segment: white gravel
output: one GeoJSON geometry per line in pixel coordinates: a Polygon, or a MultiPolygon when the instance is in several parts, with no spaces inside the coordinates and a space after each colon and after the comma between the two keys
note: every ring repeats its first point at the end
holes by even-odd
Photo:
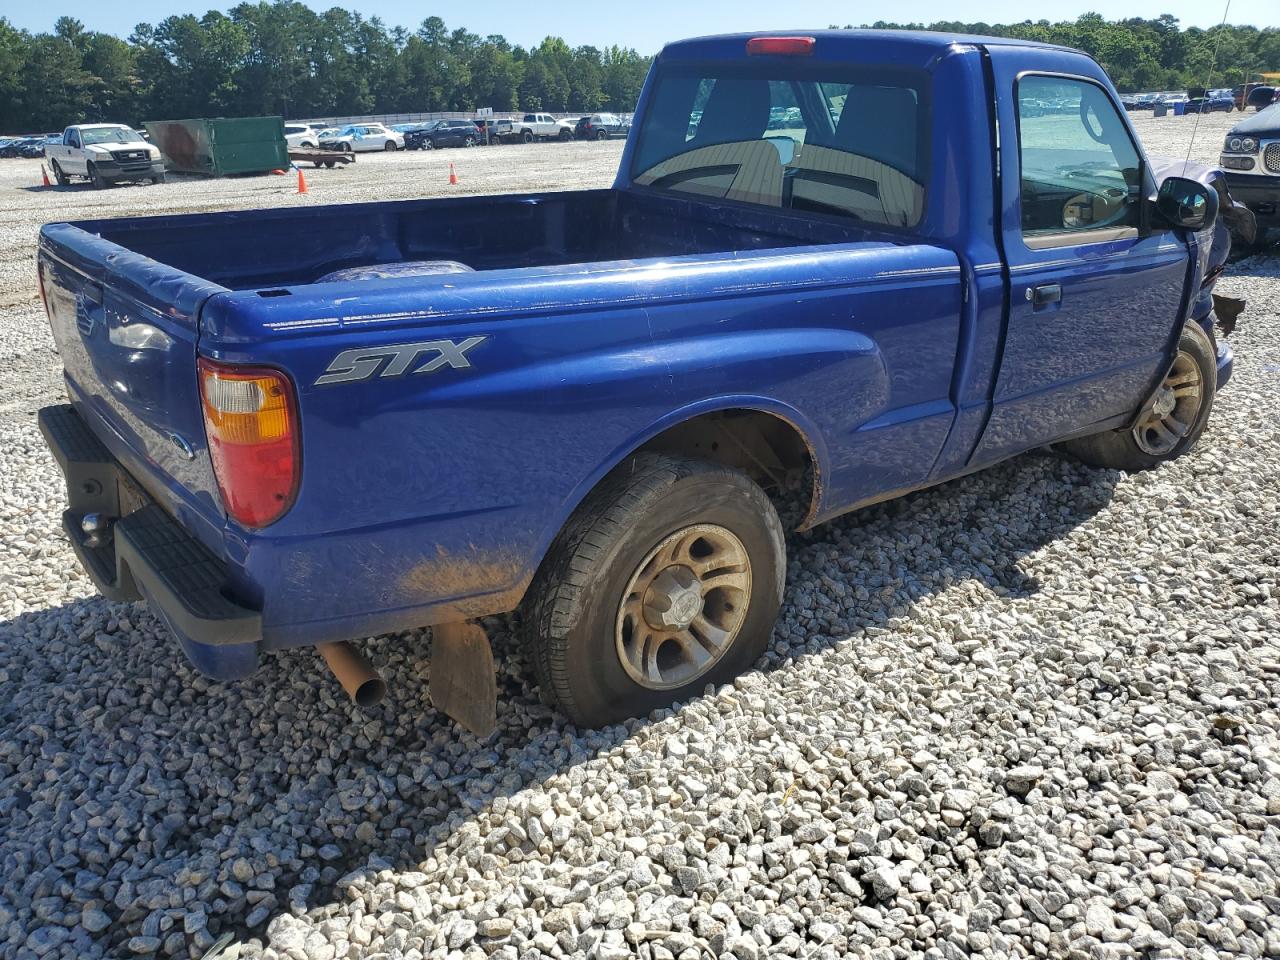
{"type": "MultiPolygon", "coordinates": [[[[36,432],[34,410],[59,396],[58,370],[33,283],[32,239],[43,219],[443,193],[450,158],[469,190],[608,184],[620,146],[584,143],[362,159],[355,170],[307,173],[313,192],[300,199],[278,178],[111,190],[27,191],[38,165],[0,161],[0,358],[5,364],[0,425],[0,958],[202,956],[223,932],[234,939],[221,956],[480,960],[569,957],[701,960],[705,957],[1280,957],[1280,573],[1280,260],[1257,258],[1234,265],[1221,290],[1251,301],[1235,337],[1236,373],[1195,453],[1153,473],[1125,477],[1042,453],[830,524],[792,541],[788,593],[773,645],[761,669],[676,711],[595,734],[571,729],[539,703],[503,623],[492,622],[503,661],[498,732],[485,742],[463,734],[427,706],[422,635],[380,638],[369,645],[394,694],[369,716],[354,711],[311,653],[272,656],[248,682],[216,685],[195,675],[143,605],[114,605],[96,596],[57,530],[63,485],[36,432]]],[[[1141,121],[1152,150],[1169,154],[1193,120],[1141,121]]]]}

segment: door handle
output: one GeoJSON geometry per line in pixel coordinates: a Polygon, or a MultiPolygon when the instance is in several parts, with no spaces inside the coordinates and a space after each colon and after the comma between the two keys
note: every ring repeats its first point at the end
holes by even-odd
{"type": "Polygon", "coordinates": [[[1033,288],[1028,288],[1026,292],[1027,299],[1031,301],[1034,309],[1038,309],[1061,301],[1062,297],[1061,285],[1057,283],[1039,285],[1033,288]]]}

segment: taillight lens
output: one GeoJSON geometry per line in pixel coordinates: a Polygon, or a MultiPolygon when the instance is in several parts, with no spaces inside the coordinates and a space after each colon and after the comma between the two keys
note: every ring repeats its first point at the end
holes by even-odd
{"type": "Polygon", "coordinates": [[[214,470],[225,507],[230,516],[246,527],[263,527],[275,521],[289,509],[296,498],[300,476],[300,439],[293,385],[287,376],[278,370],[224,364],[200,358],[199,367],[205,425],[214,470]]]}

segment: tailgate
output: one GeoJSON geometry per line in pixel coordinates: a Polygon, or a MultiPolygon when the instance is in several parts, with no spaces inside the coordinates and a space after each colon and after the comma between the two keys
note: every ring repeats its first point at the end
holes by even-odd
{"type": "Polygon", "coordinates": [[[71,401],[90,428],[141,486],[207,546],[221,553],[223,514],[206,442],[196,371],[196,345],[199,309],[207,299],[225,288],[156,262],[71,224],[49,224],[41,230],[38,267],[54,339],[62,361],[71,401]]]}

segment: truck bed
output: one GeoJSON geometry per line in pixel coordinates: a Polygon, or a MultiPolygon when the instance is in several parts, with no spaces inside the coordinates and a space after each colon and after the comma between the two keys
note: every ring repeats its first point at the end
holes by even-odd
{"type": "Polygon", "coordinates": [[[727,208],[696,199],[660,197],[636,191],[601,190],[419,200],[82,222],[72,225],[120,247],[233,291],[312,284],[334,273],[360,267],[447,260],[480,271],[763,249],[859,239],[863,233],[852,224],[727,208]]]}
{"type": "Polygon", "coordinates": [[[814,436],[842,438],[838,461],[816,447],[814,460],[825,465],[814,513],[924,481],[955,415],[949,394],[963,313],[961,266],[950,249],[863,230],[864,224],[631,189],[394,202],[48,225],[41,232],[40,275],[74,410],[124,472],[226,569],[227,595],[260,615],[263,647],[288,647],[511,610],[567,513],[618,457],[657,431],[706,409],[760,408],[814,436]],[[201,407],[197,359],[283,370],[295,384],[303,475],[292,510],[263,530],[244,529],[227,516],[218,492],[201,407]],[[390,265],[459,262],[464,273],[395,277],[390,265]],[[741,394],[748,382],[778,399],[741,394]]]}

